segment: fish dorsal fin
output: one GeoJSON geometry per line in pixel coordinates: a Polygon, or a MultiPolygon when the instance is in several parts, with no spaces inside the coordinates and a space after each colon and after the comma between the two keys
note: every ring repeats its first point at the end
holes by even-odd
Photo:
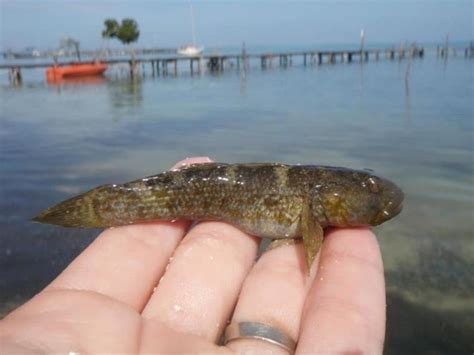
{"type": "Polygon", "coordinates": [[[302,234],[304,251],[306,263],[308,269],[308,273],[310,272],[311,266],[317,254],[321,247],[323,240],[323,229],[311,212],[309,203],[305,203],[303,207],[301,218],[301,230],[302,234]]]}

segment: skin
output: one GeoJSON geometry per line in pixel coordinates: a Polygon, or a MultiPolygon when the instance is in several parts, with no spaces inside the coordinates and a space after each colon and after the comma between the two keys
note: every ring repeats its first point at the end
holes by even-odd
{"type": "MultiPolygon", "coordinates": [[[[160,353],[205,353],[288,354],[284,350],[259,340],[238,340],[223,346],[216,345],[229,317],[234,321],[258,321],[279,327],[298,340],[297,354],[382,354],[385,329],[385,293],[382,261],[378,244],[373,233],[365,228],[332,229],[328,232],[309,277],[306,272],[302,245],[298,243],[273,249],[254,262],[259,240],[230,225],[219,222],[202,222],[190,230],[188,222],[155,222],[107,229],[49,285],[35,297],[0,321],[0,346],[5,353],[160,353]]],[[[203,162],[204,158],[194,158],[190,162],[203,162]]]]}

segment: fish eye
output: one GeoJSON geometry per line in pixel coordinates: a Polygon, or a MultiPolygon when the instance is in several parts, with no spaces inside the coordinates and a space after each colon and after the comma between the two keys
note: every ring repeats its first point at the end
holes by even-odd
{"type": "Polygon", "coordinates": [[[366,184],[368,185],[369,189],[372,193],[378,193],[379,191],[379,187],[377,183],[374,178],[373,179],[372,177],[368,179],[366,184]]]}

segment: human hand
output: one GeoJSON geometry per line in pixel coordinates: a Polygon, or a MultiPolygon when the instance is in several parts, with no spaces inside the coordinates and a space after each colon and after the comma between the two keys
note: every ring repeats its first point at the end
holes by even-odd
{"type": "MultiPolygon", "coordinates": [[[[301,243],[277,248],[264,253],[255,264],[255,259],[260,239],[246,234],[233,226],[217,222],[201,222],[191,229],[189,221],[147,223],[107,229],[48,286],[25,304],[0,321],[0,348],[4,354],[53,353],[204,353],[289,354],[285,349],[260,340],[242,339],[229,342],[226,346],[218,346],[219,340],[231,316],[233,322],[247,321],[264,323],[279,328],[298,342],[296,353],[382,354],[385,330],[385,294],[383,268],[379,247],[375,237],[369,229],[333,229],[328,233],[308,277],[301,243]]],[[[177,164],[210,161],[202,158],[192,158],[177,164]]]]}

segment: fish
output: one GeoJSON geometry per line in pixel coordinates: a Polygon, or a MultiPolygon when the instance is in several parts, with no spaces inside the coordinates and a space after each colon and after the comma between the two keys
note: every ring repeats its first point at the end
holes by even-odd
{"type": "Polygon", "coordinates": [[[324,229],[328,227],[347,227],[376,226],[398,215],[402,211],[404,195],[402,190],[393,182],[377,175],[371,170],[366,169],[358,170],[346,168],[317,165],[289,165],[277,163],[245,163],[237,164],[215,163],[193,164],[122,184],[112,184],[102,185],[52,206],[34,217],[32,221],[65,227],[104,228],[151,221],[187,220],[202,221],[214,220],[229,223],[252,235],[272,239],[276,245],[292,239],[302,238],[306,263],[309,269],[323,242],[324,229]]]}

